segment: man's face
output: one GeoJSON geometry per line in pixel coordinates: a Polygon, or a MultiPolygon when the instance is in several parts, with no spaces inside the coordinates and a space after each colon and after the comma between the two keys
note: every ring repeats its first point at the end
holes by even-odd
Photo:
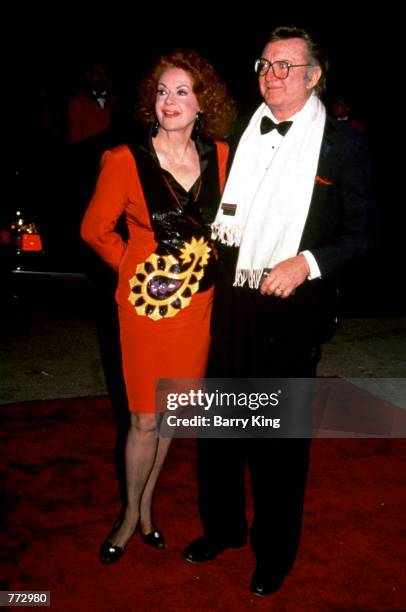
{"type": "Polygon", "coordinates": [[[111,82],[106,70],[102,65],[96,65],[88,74],[88,79],[92,90],[93,90],[97,93],[102,93],[110,87],[111,82]]]}
{"type": "Polygon", "coordinates": [[[337,100],[333,102],[332,107],[332,114],[336,117],[340,118],[344,118],[348,117],[349,113],[349,106],[342,100],[337,100]]]}
{"type": "MultiPolygon", "coordinates": [[[[259,85],[260,91],[265,101],[277,119],[284,120],[296,113],[304,106],[321,74],[320,67],[301,66],[290,68],[288,77],[284,79],[279,79],[274,76],[271,67],[266,75],[259,76],[259,85]]],[[[279,60],[292,64],[309,64],[306,42],[299,37],[267,43],[261,57],[272,63],[279,60]]]]}

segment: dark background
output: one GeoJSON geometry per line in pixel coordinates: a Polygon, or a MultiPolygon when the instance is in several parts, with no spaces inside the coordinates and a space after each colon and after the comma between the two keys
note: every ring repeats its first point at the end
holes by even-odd
{"type": "Polygon", "coordinates": [[[324,11],[316,9],[305,11],[275,11],[270,3],[246,4],[245,11],[220,3],[191,4],[184,9],[179,3],[163,10],[158,5],[142,6],[143,18],[137,12],[137,7],[105,12],[100,5],[94,15],[58,8],[47,12],[35,9],[31,16],[24,10],[20,16],[14,16],[10,24],[15,33],[11,56],[17,88],[35,87],[39,85],[56,95],[63,95],[77,88],[83,68],[91,57],[103,58],[111,63],[119,87],[128,94],[135,94],[139,78],[160,54],[175,47],[193,47],[209,58],[229,85],[244,112],[256,101],[257,82],[253,71],[253,63],[260,54],[269,34],[275,26],[282,24],[294,24],[305,28],[314,33],[325,49],[331,61],[329,88],[343,88],[352,95],[357,110],[370,122],[373,109],[380,102],[376,97],[376,85],[384,75],[377,73],[378,63],[387,64],[384,60],[385,42],[391,37],[384,17],[376,13],[369,7],[358,17],[350,5],[326,5],[324,11]],[[217,17],[219,8],[228,12],[228,17],[217,17]]]}

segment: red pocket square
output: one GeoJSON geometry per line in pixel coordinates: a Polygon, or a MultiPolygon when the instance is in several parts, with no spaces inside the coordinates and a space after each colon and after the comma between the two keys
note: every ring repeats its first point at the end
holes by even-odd
{"type": "Polygon", "coordinates": [[[318,175],[315,178],[315,182],[319,184],[326,185],[332,185],[333,183],[333,182],[326,178],[325,178],[318,175]]]}

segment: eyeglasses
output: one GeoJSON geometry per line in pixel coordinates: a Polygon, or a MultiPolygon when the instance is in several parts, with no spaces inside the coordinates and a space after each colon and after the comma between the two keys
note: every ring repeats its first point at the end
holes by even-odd
{"type": "Polygon", "coordinates": [[[299,67],[311,66],[314,64],[291,64],[286,61],[276,61],[272,63],[266,59],[262,58],[256,60],[255,65],[255,72],[260,76],[265,76],[268,72],[271,67],[272,71],[275,78],[280,79],[285,79],[288,77],[290,68],[299,67]]]}

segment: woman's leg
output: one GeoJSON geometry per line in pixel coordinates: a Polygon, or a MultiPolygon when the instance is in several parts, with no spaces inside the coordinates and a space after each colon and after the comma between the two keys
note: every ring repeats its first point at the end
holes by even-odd
{"type": "Polygon", "coordinates": [[[155,459],[153,466],[142,494],[140,506],[140,526],[142,533],[147,534],[153,531],[155,528],[152,515],[152,503],[155,486],[169,449],[171,441],[171,438],[159,438],[155,459]]]}
{"type": "Polygon", "coordinates": [[[146,519],[142,526],[143,530],[149,527],[148,523],[151,519],[150,503],[152,499],[153,490],[167,451],[163,454],[162,450],[158,451],[159,447],[156,429],[156,414],[132,414],[125,449],[127,504],[120,527],[109,537],[109,541],[115,546],[122,548],[126,545],[136,528],[140,517],[140,511],[141,501],[148,481],[147,497],[143,505],[146,519]],[[151,484],[148,483],[151,478],[151,484]],[[149,507],[147,502],[149,498],[149,507]]]}

